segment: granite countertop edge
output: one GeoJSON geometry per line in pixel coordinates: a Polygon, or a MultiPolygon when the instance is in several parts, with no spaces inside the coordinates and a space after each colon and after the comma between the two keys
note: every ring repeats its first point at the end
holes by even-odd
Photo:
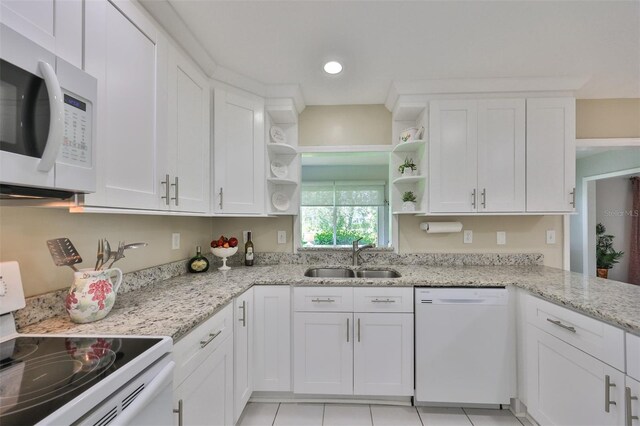
{"type": "MultiPolygon", "coordinates": [[[[394,287],[515,286],[543,299],[605,322],[634,334],[640,334],[640,286],[592,277],[544,266],[448,266],[380,265],[375,269],[394,269],[401,273],[402,277],[393,279],[335,278],[309,278],[302,275],[309,265],[273,265],[269,266],[238,267],[224,273],[216,270],[201,274],[188,274],[160,281],[140,289],[118,296],[112,312],[103,320],[87,324],[75,324],[65,316],[54,317],[20,329],[19,333],[40,334],[163,335],[170,336],[176,341],[218,312],[235,298],[253,286],[266,285],[310,286],[389,286],[394,287]]],[[[312,265],[330,267],[336,265],[312,265]]]]}

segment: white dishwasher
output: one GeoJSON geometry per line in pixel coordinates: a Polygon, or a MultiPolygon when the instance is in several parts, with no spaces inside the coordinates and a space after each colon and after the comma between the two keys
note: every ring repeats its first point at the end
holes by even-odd
{"type": "Polygon", "coordinates": [[[515,329],[509,303],[508,291],[504,288],[415,288],[415,295],[416,401],[434,403],[479,404],[507,404],[515,392],[515,329]]]}

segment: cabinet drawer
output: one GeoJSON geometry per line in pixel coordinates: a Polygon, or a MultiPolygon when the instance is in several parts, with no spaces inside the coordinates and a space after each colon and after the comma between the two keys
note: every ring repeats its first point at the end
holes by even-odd
{"type": "Polygon", "coordinates": [[[626,332],[626,357],[627,361],[626,370],[628,376],[632,377],[637,380],[640,380],[640,336],[633,335],[626,332]]]}
{"type": "Polygon", "coordinates": [[[600,321],[532,296],[528,296],[526,312],[527,322],[539,328],[621,371],[625,369],[624,331],[600,321]]]}
{"type": "Polygon", "coordinates": [[[413,312],[414,305],[413,302],[413,288],[409,287],[398,287],[394,288],[384,287],[363,287],[361,288],[354,288],[354,312],[413,312]]]}
{"type": "Polygon", "coordinates": [[[298,287],[294,289],[294,311],[319,312],[353,312],[353,287],[298,287]]]}
{"type": "Polygon", "coordinates": [[[176,364],[174,379],[176,386],[178,385],[196,369],[203,361],[207,357],[224,342],[227,338],[233,334],[233,311],[232,302],[223,309],[207,320],[177,342],[173,348],[173,353],[176,364]]]}

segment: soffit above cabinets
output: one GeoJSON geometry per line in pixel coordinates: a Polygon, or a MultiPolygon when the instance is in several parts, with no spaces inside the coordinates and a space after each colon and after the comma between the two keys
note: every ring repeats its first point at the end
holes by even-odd
{"type": "Polygon", "coordinates": [[[402,93],[402,87],[430,87],[424,80],[457,80],[583,77],[586,82],[575,94],[580,98],[640,97],[640,86],[637,78],[640,67],[640,27],[638,23],[640,3],[636,1],[548,2],[531,1],[513,2],[451,2],[441,1],[419,2],[328,2],[322,1],[296,2],[171,0],[141,2],[191,54],[207,57],[205,71],[234,79],[238,84],[259,82],[266,86],[300,86],[306,105],[385,104],[391,88],[402,93]],[[322,70],[323,62],[334,58],[344,63],[344,71],[337,76],[327,76],[322,70]]]}

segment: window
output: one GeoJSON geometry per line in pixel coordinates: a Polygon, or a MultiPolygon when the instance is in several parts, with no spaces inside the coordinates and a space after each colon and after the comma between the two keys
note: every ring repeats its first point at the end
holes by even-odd
{"type": "Polygon", "coordinates": [[[385,182],[355,181],[331,181],[327,182],[306,182],[302,183],[300,213],[302,246],[349,246],[355,239],[362,238],[361,244],[369,244],[386,245],[385,236],[385,182]]]}

